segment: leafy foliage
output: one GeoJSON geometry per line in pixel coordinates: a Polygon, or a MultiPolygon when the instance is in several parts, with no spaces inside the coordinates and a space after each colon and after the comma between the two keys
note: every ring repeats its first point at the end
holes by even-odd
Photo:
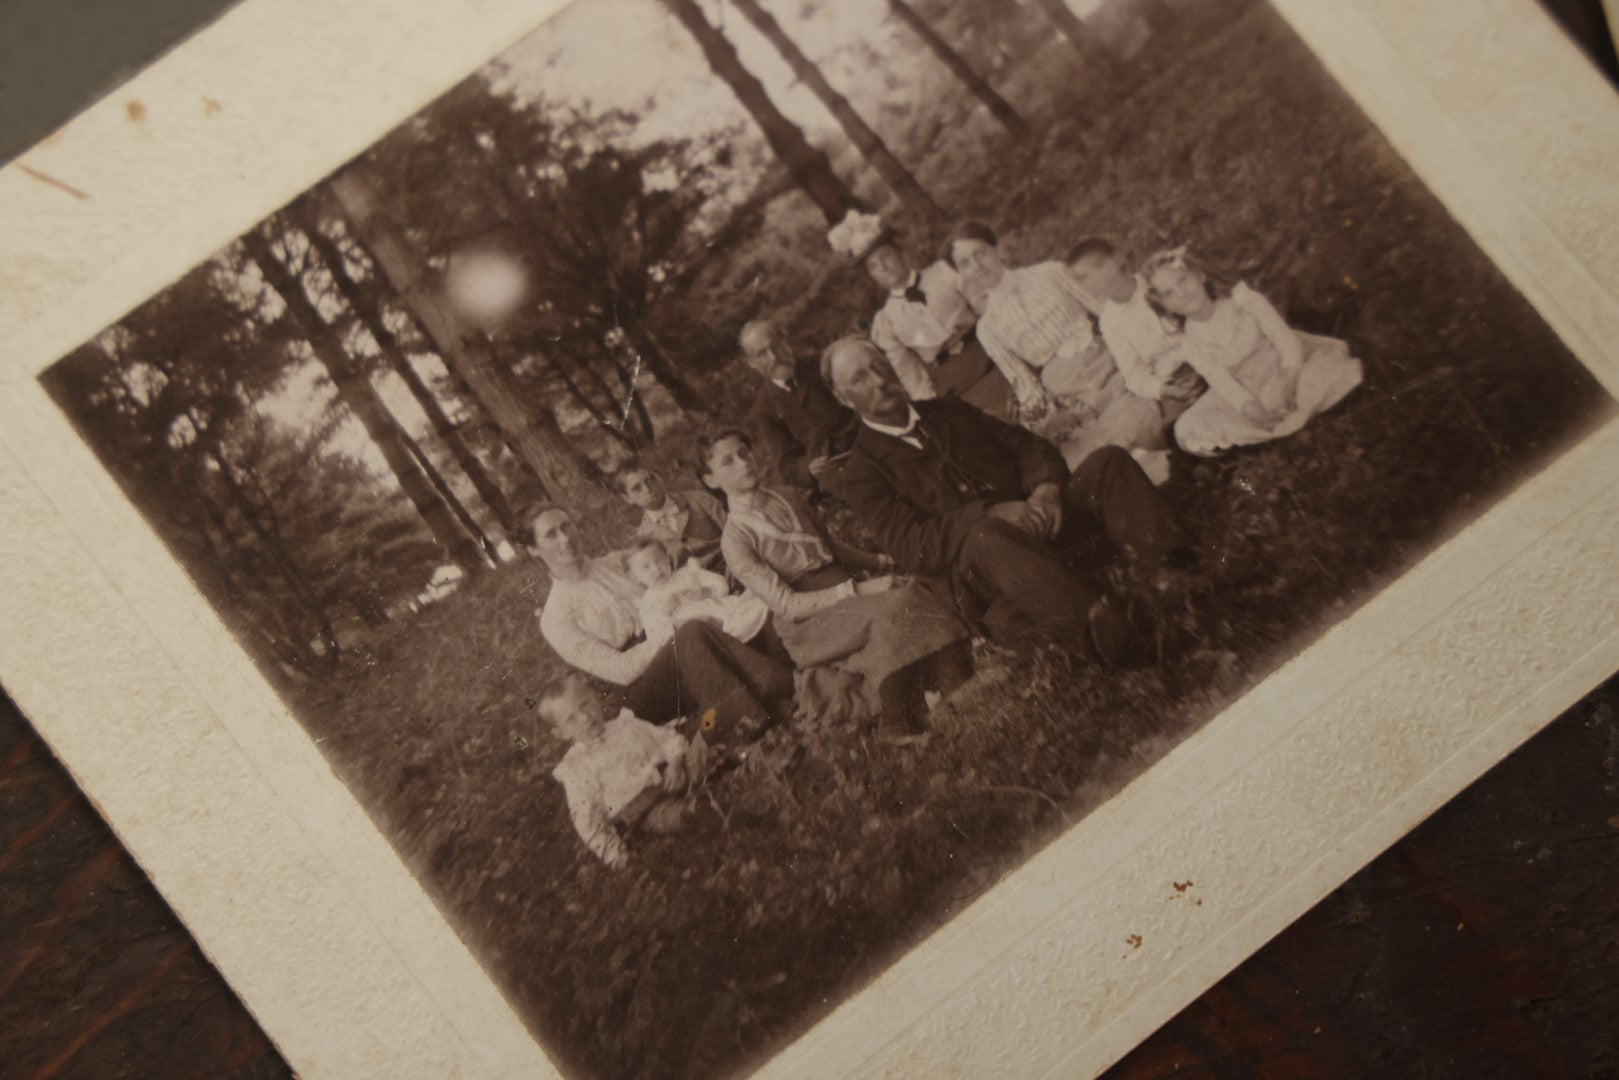
{"type": "MultiPolygon", "coordinates": [[[[469,944],[562,1063],[590,1076],[703,1076],[736,1071],[793,1034],[936,927],[1531,472],[1608,405],[1600,390],[1264,4],[1246,0],[1177,5],[1178,23],[1147,45],[1130,88],[1101,113],[1073,80],[1073,56],[1012,4],[922,4],[1041,133],[1020,149],[922,54],[896,53],[884,135],[944,204],[997,225],[1015,262],[1054,257],[1085,235],[1107,235],[1135,258],[1165,240],[1181,241],[1273,298],[1300,328],[1347,338],[1366,365],[1366,387],[1294,438],[1209,462],[1178,456],[1167,494],[1213,553],[1200,590],[1165,616],[1185,648],[1160,670],[1115,678],[1064,655],[979,648],[977,676],[938,711],[926,743],[895,747],[863,731],[800,726],[768,733],[739,768],[711,782],[691,833],[636,841],[627,871],[607,872],[577,842],[551,771],[562,751],[534,715],[533,694],[559,669],[533,624],[549,583],[532,560],[476,577],[443,602],[346,635],[342,676],[288,686],[296,712],[469,944]]],[[[706,188],[728,161],[724,145],[625,148],[629,117],[580,119],[551,104],[527,110],[488,80],[460,87],[374,151],[396,213],[438,269],[467,241],[500,234],[532,258],[544,303],[499,343],[540,404],[569,400],[599,460],[634,442],[675,483],[688,472],[694,425],[667,401],[633,436],[607,433],[605,402],[619,402],[652,335],[722,418],[740,415],[753,382],[719,366],[742,319],[785,310],[804,344],[819,344],[868,318],[879,298],[859,269],[828,258],[820,212],[770,174],[746,194],[706,188]]],[[[50,373],[52,390],[227,616],[292,641],[313,625],[282,596],[290,564],[315,610],[408,597],[432,564],[402,502],[361,465],[320,452],[329,417],[294,438],[252,411],[292,362],[273,313],[253,309],[251,281],[222,286],[209,267],[50,373]],[[230,468],[214,476],[200,447],[215,447],[230,468]],[[277,527],[256,534],[266,500],[277,527]]],[[[634,516],[622,506],[581,523],[598,550],[620,543],[634,516]]],[[[405,311],[387,315],[410,349],[420,348],[405,311]]],[[[925,254],[938,237],[911,224],[905,242],[925,254]]]]}
{"type": "Polygon", "coordinates": [[[368,155],[400,220],[409,223],[414,241],[433,263],[446,268],[458,251],[492,245],[518,258],[531,275],[534,300],[493,334],[498,346],[529,384],[535,408],[565,401],[626,447],[646,444],[656,436],[652,415],[636,389],[643,370],[685,411],[703,411],[707,405],[691,379],[713,371],[722,355],[719,340],[670,297],[702,249],[696,226],[713,187],[704,148],[671,141],[631,146],[627,138],[635,118],[624,114],[586,115],[543,102],[523,102],[481,74],[466,81],[391,135],[368,155]]]}
{"type": "MultiPolygon", "coordinates": [[[[1367,364],[1368,385],[1343,406],[1287,441],[1208,462],[1179,457],[1168,494],[1215,553],[1206,584],[1172,620],[1194,647],[1164,671],[1111,678],[1061,655],[979,650],[979,675],[938,714],[925,746],[891,747],[860,731],[777,730],[758,743],[743,767],[713,782],[691,834],[638,842],[628,871],[605,871],[577,843],[550,770],[562,752],[532,714],[528,699],[557,667],[532,627],[546,584],[534,566],[512,567],[379,637],[372,673],[303,707],[340,768],[560,1060],[591,1076],[699,1076],[734,1071],[797,1031],[1074,821],[1529,472],[1600,406],[1594,384],[1276,20],[1258,4],[1208,4],[1161,46],[1179,59],[1175,76],[1152,79],[1110,116],[1075,118],[1058,77],[1070,60],[1058,49],[1033,57],[1014,91],[1047,133],[1038,148],[1016,161],[976,152],[999,134],[948,111],[969,106],[941,90],[942,138],[923,167],[927,183],[1003,228],[1017,260],[1057,255],[1081,235],[1107,234],[1137,255],[1166,237],[1184,239],[1279,300],[1301,327],[1346,336],[1367,364]]],[[[690,304],[751,312],[806,296],[797,326],[805,342],[821,342],[876,305],[859,271],[829,264],[814,207],[780,192],[692,284],[690,304]],[[756,276],[758,287],[738,303],[728,289],[756,276]]],[[[624,536],[629,515],[593,524],[598,548],[624,536]]],[[[674,439],[653,457],[681,475],[674,439]]]]}

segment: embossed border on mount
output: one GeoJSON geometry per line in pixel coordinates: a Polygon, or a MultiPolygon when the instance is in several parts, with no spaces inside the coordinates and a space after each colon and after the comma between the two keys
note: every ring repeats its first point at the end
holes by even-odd
{"type": "MultiPolygon", "coordinates": [[[[0,615],[0,677],[296,1069],[306,1076],[544,1076],[555,1072],[503,999],[175,563],[38,387],[37,373],[335,167],[563,6],[560,0],[481,0],[474,7],[376,1],[248,0],[0,174],[0,545],[8,601],[0,615]]],[[[1339,625],[767,1063],[768,1076],[1077,1075],[1101,1069],[1619,664],[1619,423],[1597,431],[1339,625]]],[[[1275,0],[1277,6],[1455,216],[1612,392],[1619,385],[1619,100],[1529,0],[1413,5],[1401,0],[1275,0]]]]}

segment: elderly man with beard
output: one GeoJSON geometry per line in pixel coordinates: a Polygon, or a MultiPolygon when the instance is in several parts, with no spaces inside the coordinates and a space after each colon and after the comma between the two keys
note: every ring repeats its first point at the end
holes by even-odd
{"type": "Polygon", "coordinates": [[[1035,434],[993,418],[957,400],[910,401],[881,351],[865,338],[846,338],[829,346],[822,358],[823,376],[838,398],[858,414],[862,424],[836,489],[902,571],[946,579],[961,612],[1000,639],[1034,637],[1088,650],[1108,665],[1140,660],[1145,616],[1109,593],[1103,571],[1121,559],[1161,584],[1196,562],[1190,537],[1135,460],[1118,446],[1096,449],[1071,472],[1056,448],[1035,434]]]}

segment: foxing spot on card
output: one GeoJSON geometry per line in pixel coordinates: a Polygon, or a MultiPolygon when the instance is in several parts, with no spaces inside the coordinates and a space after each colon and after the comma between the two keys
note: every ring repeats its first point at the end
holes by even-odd
{"type": "MultiPolygon", "coordinates": [[[[1275,10],[1260,0],[1042,2],[579,0],[109,325],[90,326],[36,372],[57,424],[63,418],[239,649],[242,676],[269,689],[557,1069],[589,1077],[729,1075],[765,1064],[802,1075],[864,1008],[847,1060],[904,1071],[900,1045],[980,998],[953,993],[1004,951],[1053,933],[1059,898],[1084,895],[1095,938],[1052,937],[1048,965],[1095,967],[1096,996],[1071,1006],[1087,1039],[1139,1002],[1106,990],[1245,919],[1229,877],[1198,861],[1152,867],[1135,913],[1116,909],[1107,882],[1131,880],[1120,793],[1227,769],[1218,798],[1246,800],[1247,840],[1209,830],[1209,851],[1247,850],[1259,876],[1276,873],[1308,808],[1284,798],[1274,773],[1236,775],[1245,754],[1294,754],[1391,804],[1411,784],[1394,729],[1368,726],[1365,764],[1322,758],[1270,678],[1320,658],[1323,688],[1400,639],[1367,634],[1418,566],[1613,415],[1602,385],[1275,10]],[[939,973],[938,1012],[909,1015],[896,995],[925,969],[939,973]]],[[[238,123],[248,106],[193,92],[210,123],[238,123]]],[[[126,121],[160,139],[159,106],[130,96],[126,121]]],[[[80,201],[79,181],[17,166],[80,201]]],[[[1055,1069],[1074,1039],[1023,1059],[1055,1069]]],[[[249,759],[257,735],[223,717],[249,759]]]]}

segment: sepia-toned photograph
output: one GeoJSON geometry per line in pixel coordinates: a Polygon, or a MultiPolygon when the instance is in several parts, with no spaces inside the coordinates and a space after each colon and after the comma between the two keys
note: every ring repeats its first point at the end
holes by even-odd
{"type": "Polygon", "coordinates": [[[562,1072],[575,1077],[731,1077],[757,1067],[1614,413],[1613,401],[1265,0],[580,0],[39,376],[42,384],[562,1072]]]}

